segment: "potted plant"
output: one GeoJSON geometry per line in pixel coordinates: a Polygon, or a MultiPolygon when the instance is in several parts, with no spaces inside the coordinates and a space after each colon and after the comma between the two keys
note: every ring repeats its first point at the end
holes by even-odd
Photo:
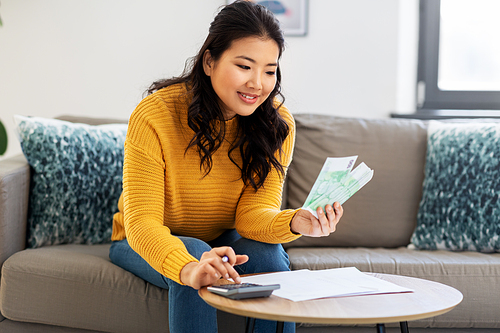
{"type": "Polygon", "coordinates": [[[2,122],[0,120],[0,156],[4,154],[7,149],[8,143],[7,133],[5,128],[2,122]]]}

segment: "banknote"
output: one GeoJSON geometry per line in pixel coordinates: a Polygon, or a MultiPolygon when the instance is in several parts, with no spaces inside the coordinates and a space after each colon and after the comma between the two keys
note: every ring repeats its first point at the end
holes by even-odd
{"type": "Polygon", "coordinates": [[[353,171],[352,169],[356,161],[358,156],[352,156],[348,157],[335,158],[331,157],[327,158],[302,208],[310,211],[317,218],[316,207],[324,207],[328,204],[332,204],[335,202],[344,203],[361,188],[372,179],[374,171],[368,167],[365,163],[360,163],[353,171]]]}

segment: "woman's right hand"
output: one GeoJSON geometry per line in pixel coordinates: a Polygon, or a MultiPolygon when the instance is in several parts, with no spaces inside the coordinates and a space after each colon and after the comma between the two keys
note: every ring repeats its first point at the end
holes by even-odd
{"type": "Polygon", "coordinates": [[[248,255],[236,255],[234,251],[231,247],[219,247],[217,248],[213,248],[211,251],[203,253],[199,262],[190,262],[181,270],[180,277],[181,282],[196,289],[199,289],[204,286],[212,285],[222,277],[226,279],[232,278],[237,283],[241,282],[239,275],[236,271],[233,266],[242,264],[248,261],[248,255]],[[222,261],[224,256],[228,258],[227,262],[222,261]]]}

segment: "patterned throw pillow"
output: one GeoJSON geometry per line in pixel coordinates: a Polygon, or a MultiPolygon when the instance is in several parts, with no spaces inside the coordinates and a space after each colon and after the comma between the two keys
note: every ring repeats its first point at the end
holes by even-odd
{"type": "Polygon", "coordinates": [[[495,252],[500,250],[500,123],[442,123],[431,121],[428,130],[428,143],[422,199],[419,207],[417,227],[412,237],[412,242],[418,249],[430,249],[467,250],[485,252],[495,252]]]}
{"type": "Polygon", "coordinates": [[[127,124],[115,124],[94,126],[72,123],[60,120],[32,117],[14,116],[22,149],[31,167],[31,176],[28,219],[28,246],[33,248],[48,245],[69,243],[84,244],[106,243],[110,241],[113,214],[117,209],[117,204],[122,188],[122,175],[124,146],[127,124]]]}

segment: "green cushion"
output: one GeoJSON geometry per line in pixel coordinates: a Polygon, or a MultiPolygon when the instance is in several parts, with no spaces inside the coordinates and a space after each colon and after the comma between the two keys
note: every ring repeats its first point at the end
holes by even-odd
{"type": "Polygon", "coordinates": [[[500,123],[442,123],[433,121],[428,126],[428,144],[422,197],[417,218],[417,227],[412,237],[412,242],[418,249],[430,249],[467,250],[486,252],[500,251],[500,123]]]}
{"type": "Polygon", "coordinates": [[[109,242],[111,234],[113,213],[116,212],[118,199],[122,190],[122,177],[124,142],[127,128],[127,124],[114,124],[95,126],[77,124],[59,120],[33,117],[14,116],[23,152],[32,168],[32,176],[30,188],[28,226],[28,242],[30,247],[68,243],[78,243],[93,244],[109,242]]]}

